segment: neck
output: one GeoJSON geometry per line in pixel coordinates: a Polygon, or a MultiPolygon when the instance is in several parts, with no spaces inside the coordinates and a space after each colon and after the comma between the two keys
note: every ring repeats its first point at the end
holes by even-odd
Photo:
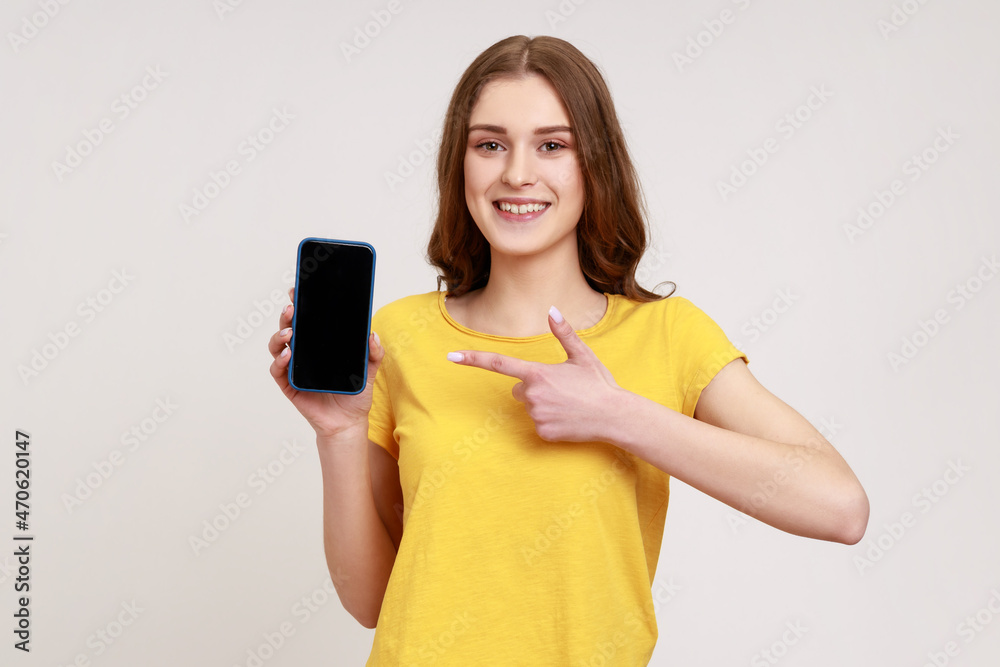
{"type": "Polygon", "coordinates": [[[605,312],[606,300],[602,293],[594,290],[588,283],[580,267],[575,238],[571,237],[573,241],[544,254],[529,256],[513,256],[495,253],[491,255],[490,281],[469,302],[468,315],[474,329],[499,335],[526,337],[550,332],[547,319],[549,308],[554,305],[575,329],[588,328],[601,319],[605,312]]]}

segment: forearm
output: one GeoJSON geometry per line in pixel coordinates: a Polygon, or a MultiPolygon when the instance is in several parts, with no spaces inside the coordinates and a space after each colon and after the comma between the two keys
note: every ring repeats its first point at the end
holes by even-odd
{"type": "Polygon", "coordinates": [[[867,521],[867,498],[858,480],[840,455],[818,432],[795,443],[779,442],[724,429],[693,419],[636,394],[622,390],[609,414],[607,440],[695,488],[745,513],[786,532],[814,538],[849,543],[860,541],[867,521]]]}
{"type": "Polygon", "coordinates": [[[336,436],[317,438],[323,480],[324,516],[324,546],[328,567],[342,604],[363,626],[371,628],[375,626],[396,554],[390,535],[378,514],[373,495],[368,449],[367,422],[364,427],[336,436]]]}

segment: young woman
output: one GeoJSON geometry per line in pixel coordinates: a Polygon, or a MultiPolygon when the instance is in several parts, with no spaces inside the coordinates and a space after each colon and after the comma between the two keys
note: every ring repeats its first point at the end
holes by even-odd
{"type": "Polygon", "coordinates": [[[596,67],[572,45],[552,37],[510,37],[485,50],[463,74],[449,105],[438,162],[440,206],[427,253],[448,289],[407,297],[382,307],[373,319],[368,386],[357,396],[295,392],[286,382],[291,305],[280,315],[280,331],[270,339],[271,375],[316,431],[323,475],[325,543],[328,566],[343,604],[364,626],[377,628],[369,665],[536,665],[647,664],[658,636],[650,589],[662,539],[671,476],[786,532],[851,544],[861,540],[869,517],[867,495],[845,461],[808,421],[761,386],[747,370],[747,359],[705,313],[681,297],[662,298],[635,283],[635,271],[646,245],[646,226],[637,180],[608,89],[596,67]]]}

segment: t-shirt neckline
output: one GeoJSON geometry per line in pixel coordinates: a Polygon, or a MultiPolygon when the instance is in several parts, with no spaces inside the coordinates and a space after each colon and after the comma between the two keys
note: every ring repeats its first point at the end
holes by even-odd
{"type": "MultiPolygon", "coordinates": [[[[525,337],[513,337],[497,335],[478,331],[465,326],[456,321],[447,310],[445,303],[446,291],[439,291],[437,299],[440,312],[447,323],[454,328],[466,334],[479,338],[514,343],[520,343],[533,342],[554,337],[551,332],[525,337]]],[[[596,334],[606,328],[612,320],[618,301],[619,295],[603,292],[607,298],[607,306],[603,317],[590,327],[576,331],[577,335],[583,337],[596,334]]]]}

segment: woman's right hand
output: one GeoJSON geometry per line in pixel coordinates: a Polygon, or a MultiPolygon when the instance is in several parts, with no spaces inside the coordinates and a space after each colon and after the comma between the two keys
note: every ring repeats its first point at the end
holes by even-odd
{"type": "MultiPolygon", "coordinates": [[[[270,373],[284,394],[307,420],[319,436],[334,435],[351,428],[362,427],[367,433],[368,415],[372,401],[373,382],[385,352],[375,331],[369,337],[369,351],[366,388],[360,393],[353,395],[295,390],[288,381],[288,365],[290,358],[291,325],[294,307],[288,304],[279,317],[279,331],[269,339],[268,348],[274,359],[270,367],[270,373]]],[[[289,289],[289,294],[294,304],[294,289],[289,289]]]]}

